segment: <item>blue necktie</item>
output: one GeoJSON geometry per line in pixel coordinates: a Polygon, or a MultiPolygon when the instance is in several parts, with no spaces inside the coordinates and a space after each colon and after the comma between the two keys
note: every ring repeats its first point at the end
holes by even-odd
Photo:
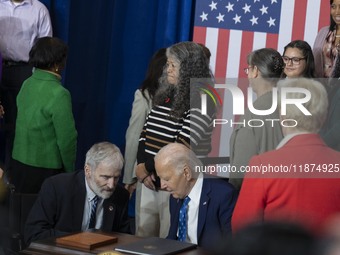
{"type": "Polygon", "coordinates": [[[89,229],[93,228],[95,227],[96,219],[96,215],[98,200],[98,196],[96,196],[92,199],[91,204],[92,204],[91,207],[91,213],[90,218],[89,229]]]}
{"type": "Polygon", "coordinates": [[[185,197],[184,201],[180,209],[179,219],[178,236],[178,240],[183,242],[186,240],[187,234],[187,213],[188,203],[190,202],[190,198],[188,197],[189,196],[185,197]]]}

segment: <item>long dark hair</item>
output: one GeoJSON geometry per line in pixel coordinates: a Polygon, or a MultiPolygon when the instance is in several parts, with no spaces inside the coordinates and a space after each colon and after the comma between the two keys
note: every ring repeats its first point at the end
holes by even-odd
{"type": "MultiPolygon", "coordinates": [[[[284,49],[283,56],[288,48],[296,48],[302,51],[303,56],[306,58],[306,66],[303,73],[303,77],[310,78],[314,78],[315,76],[315,65],[313,52],[311,47],[306,41],[300,40],[294,40],[285,46],[284,49]]],[[[286,74],[285,76],[283,72],[283,75],[285,78],[286,74]]]]}
{"type": "MultiPolygon", "coordinates": [[[[336,28],[336,24],[332,17],[332,15],[330,15],[330,22],[329,31],[332,31],[336,28]]],[[[335,0],[330,0],[330,5],[332,5],[334,1],[335,0]]]]}
{"type": "Polygon", "coordinates": [[[163,71],[165,65],[167,60],[166,53],[166,48],[162,48],[155,52],[150,61],[148,67],[146,74],[146,76],[140,87],[142,93],[145,98],[147,99],[147,98],[145,94],[145,90],[148,90],[151,100],[152,100],[159,86],[159,80],[162,75],[163,71]]]}

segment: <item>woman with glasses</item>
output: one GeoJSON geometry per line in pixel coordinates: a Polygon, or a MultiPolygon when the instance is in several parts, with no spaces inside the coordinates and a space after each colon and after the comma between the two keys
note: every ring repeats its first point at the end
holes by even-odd
{"type": "Polygon", "coordinates": [[[283,61],[285,64],[284,72],[283,73],[283,77],[294,78],[302,77],[309,78],[315,78],[315,69],[314,58],[312,50],[310,45],[306,41],[300,40],[296,40],[291,42],[284,47],[284,51],[282,57],[283,61]]]}
{"type": "MultiPolygon", "coordinates": [[[[271,114],[265,115],[255,115],[248,108],[238,121],[230,138],[230,164],[237,169],[240,173],[230,173],[230,177],[229,182],[234,185],[237,189],[241,188],[244,173],[241,173],[242,168],[248,165],[249,161],[252,156],[257,155],[276,148],[276,147],[283,137],[279,121],[266,121],[270,119],[279,120],[279,114],[277,110],[271,114]]],[[[272,89],[275,87],[278,80],[282,75],[284,65],[282,57],[275,49],[263,48],[249,53],[247,60],[248,66],[245,70],[251,87],[255,93],[257,98],[253,103],[253,107],[258,110],[267,110],[271,108],[273,104],[273,96],[272,89]]]]}
{"type": "Polygon", "coordinates": [[[338,56],[340,48],[340,0],[330,0],[330,26],[323,27],[319,32],[315,40],[313,48],[313,52],[315,60],[316,74],[317,78],[324,78],[333,77],[332,74],[334,67],[335,60],[338,56]]]}

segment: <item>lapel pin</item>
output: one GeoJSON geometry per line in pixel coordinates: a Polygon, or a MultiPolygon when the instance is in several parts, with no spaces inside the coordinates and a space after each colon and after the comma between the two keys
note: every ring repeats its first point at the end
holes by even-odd
{"type": "Polygon", "coordinates": [[[206,200],[203,204],[204,205],[208,204],[207,203],[206,200]]]}
{"type": "Polygon", "coordinates": [[[113,206],[109,206],[109,211],[113,211],[113,206]]]}

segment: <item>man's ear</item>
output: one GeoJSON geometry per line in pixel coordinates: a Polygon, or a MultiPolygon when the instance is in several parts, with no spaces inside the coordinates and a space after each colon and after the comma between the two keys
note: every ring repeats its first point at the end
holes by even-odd
{"type": "Polygon", "coordinates": [[[192,178],[192,174],[190,169],[186,164],[184,167],[183,173],[186,179],[186,180],[190,181],[192,178]]]}
{"type": "Polygon", "coordinates": [[[84,168],[85,174],[86,178],[87,177],[91,176],[91,169],[89,165],[85,164],[84,168]]]}
{"type": "Polygon", "coordinates": [[[257,67],[258,66],[253,66],[254,74],[254,78],[257,78],[259,75],[259,71],[257,67]]]}

